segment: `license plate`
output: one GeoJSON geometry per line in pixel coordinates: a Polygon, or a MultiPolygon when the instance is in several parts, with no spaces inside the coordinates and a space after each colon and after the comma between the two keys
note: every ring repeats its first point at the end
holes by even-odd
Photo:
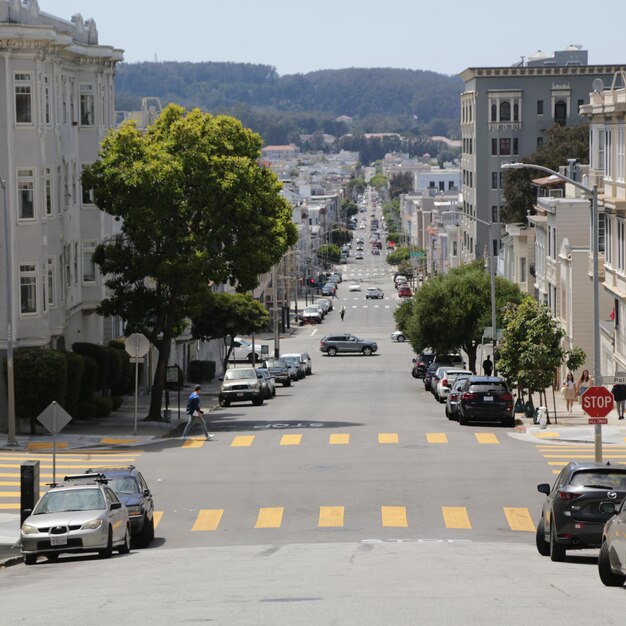
{"type": "Polygon", "coordinates": [[[488,402],[492,402],[494,398],[490,396],[486,396],[482,399],[484,399],[484,401],[488,402]]]}
{"type": "Polygon", "coordinates": [[[236,396],[237,395],[238,396],[242,396],[245,394],[242,392],[237,392],[236,396]]]}
{"type": "Polygon", "coordinates": [[[67,535],[63,534],[65,535],[51,535],[50,538],[50,545],[53,546],[67,545],[67,535]]]}

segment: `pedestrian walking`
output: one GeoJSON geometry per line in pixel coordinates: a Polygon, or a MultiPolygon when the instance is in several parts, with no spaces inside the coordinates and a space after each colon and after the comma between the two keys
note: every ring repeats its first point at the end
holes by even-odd
{"type": "Polygon", "coordinates": [[[586,368],[581,375],[577,383],[577,396],[581,397],[584,392],[593,384],[592,379],[589,375],[589,372],[586,368]]]}
{"type": "Polygon", "coordinates": [[[624,417],[626,398],[626,385],[622,384],[614,385],[611,391],[614,397],[618,414],[618,419],[623,421],[624,417]]]}
{"type": "Polygon", "coordinates": [[[487,376],[491,376],[493,371],[493,363],[491,360],[491,356],[487,355],[486,359],[484,360],[482,365],[484,373],[487,376]]]}
{"type": "Polygon", "coordinates": [[[345,307],[342,306],[341,310],[340,311],[340,315],[342,322],[343,322],[345,314],[345,307]]]}
{"type": "Polygon", "coordinates": [[[562,384],[562,394],[566,402],[566,406],[568,414],[572,414],[573,405],[576,398],[576,387],[573,375],[570,371],[567,375],[566,380],[562,384]]]}
{"type": "Polygon", "coordinates": [[[189,395],[186,411],[188,416],[188,420],[183,433],[183,438],[187,437],[194,420],[198,420],[207,440],[212,439],[214,435],[208,433],[207,425],[203,417],[204,413],[200,406],[200,397],[199,393],[201,389],[201,385],[196,385],[193,392],[189,395]]]}

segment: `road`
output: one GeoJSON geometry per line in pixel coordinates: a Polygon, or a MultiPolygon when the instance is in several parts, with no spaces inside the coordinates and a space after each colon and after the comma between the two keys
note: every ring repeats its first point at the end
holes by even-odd
{"type": "Polygon", "coordinates": [[[294,336],[281,342],[283,352],[307,351],[312,355],[314,375],[287,388],[278,388],[277,397],[261,407],[234,405],[211,413],[212,442],[171,440],[132,454],[112,456],[112,461],[137,463],[153,488],[158,514],[157,538],[152,548],[102,562],[90,556],[67,557],[54,564],[42,561],[35,567],[18,566],[0,572],[5,623],[51,624],[102,623],[117,619],[139,623],[168,624],[210,621],[221,624],[486,624],[623,623],[615,598],[622,591],[604,588],[599,581],[593,550],[571,556],[562,565],[540,557],[534,547],[534,523],[544,497],[536,492],[537,482],[551,482],[555,471],[573,452],[562,446],[555,455],[550,448],[519,440],[510,429],[495,425],[462,426],[445,418],[443,410],[410,374],[412,351],[408,344],[392,343],[393,311],[398,301],[384,257],[367,257],[363,262],[349,262],[333,311],[320,327],[300,327],[294,336]],[[379,341],[379,352],[373,356],[322,356],[317,346],[322,335],[342,330],[379,341]],[[385,300],[365,300],[364,290],[373,284],[385,290],[385,300]],[[362,292],[348,293],[351,276],[360,280],[362,292]],[[342,324],[337,311],[342,304],[348,310],[342,324]]]}

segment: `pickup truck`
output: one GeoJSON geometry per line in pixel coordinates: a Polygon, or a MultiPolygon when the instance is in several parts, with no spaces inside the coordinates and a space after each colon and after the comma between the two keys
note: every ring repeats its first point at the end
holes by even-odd
{"type": "MultiPolygon", "coordinates": [[[[253,362],[253,354],[252,343],[249,341],[240,337],[235,337],[232,343],[233,347],[230,357],[232,360],[253,362]]],[[[263,361],[261,344],[255,342],[254,351],[256,354],[256,362],[263,361]]],[[[268,350],[265,354],[269,354],[268,350]]]]}

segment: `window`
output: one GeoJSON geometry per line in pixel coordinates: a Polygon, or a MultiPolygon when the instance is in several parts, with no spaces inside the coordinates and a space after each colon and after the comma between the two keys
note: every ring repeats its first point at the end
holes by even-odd
{"type": "Polygon", "coordinates": [[[608,218],[605,223],[606,230],[605,237],[605,260],[608,265],[612,265],[613,260],[612,257],[612,220],[608,218]]]}
{"type": "Polygon", "coordinates": [[[73,251],[73,281],[76,285],[78,282],[79,270],[78,266],[79,262],[78,246],[78,242],[76,241],[74,242],[73,251]]]}
{"type": "Polygon", "coordinates": [[[491,106],[491,122],[497,122],[497,106],[494,102],[491,106]]]}
{"type": "Polygon", "coordinates": [[[491,188],[493,189],[497,189],[498,187],[498,172],[492,172],[491,179],[491,188]]]}
{"type": "Polygon", "coordinates": [[[513,106],[513,120],[514,122],[518,122],[519,120],[519,105],[516,101],[513,106]]]}
{"type": "Polygon", "coordinates": [[[612,179],[613,177],[613,169],[612,146],[611,148],[612,140],[612,130],[605,130],[605,166],[604,173],[607,178],[612,179]]]}
{"type": "Polygon", "coordinates": [[[34,173],[32,169],[19,169],[17,173],[18,181],[18,219],[26,221],[35,221],[34,193],[34,173]]]}
{"type": "Polygon", "coordinates": [[[544,109],[544,104],[543,100],[538,100],[537,103],[537,115],[543,115],[544,109]]]}
{"type": "Polygon", "coordinates": [[[499,154],[503,156],[507,156],[511,155],[511,138],[501,138],[499,141],[499,154]]]}
{"type": "Polygon", "coordinates": [[[491,141],[491,155],[493,156],[497,156],[498,152],[498,141],[496,138],[492,138],[491,141]]]}
{"type": "Polygon", "coordinates": [[[603,212],[598,214],[598,248],[601,253],[605,252],[605,234],[606,216],[603,212]]]}
{"type": "Polygon", "coordinates": [[[567,114],[567,107],[566,102],[562,100],[555,101],[554,116],[554,120],[556,124],[563,126],[566,124],[567,114]]]}
{"type": "Polygon", "coordinates": [[[55,280],[56,276],[55,267],[55,261],[53,257],[49,257],[47,261],[46,270],[47,296],[47,303],[50,308],[55,307],[55,280]]]}
{"type": "Polygon", "coordinates": [[[617,219],[617,266],[619,271],[624,271],[625,267],[625,249],[624,228],[624,221],[621,219],[617,219]]]}
{"type": "Polygon", "coordinates": [[[51,169],[46,167],[45,173],[46,172],[44,184],[45,184],[45,199],[44,197],[45,205],[45,212],[47,216],[53,216],[53,199],[52,184],[51,169]]]}
{"type": "Polygon", "coordinates": [[[613,307],[614,315],[614,319],[615,327],[616,329],[620,327],[620,301],[617,297],[614,300],[614,309],[613,307]]]}
{"type": "Polygon", "coordinates": [[[19,279],[20,291],[19,295],[20,301],[20,314],[25,315],[30,315],[37,314],[37,277],[36,264],[19,264],[19,279]]]}
{"type": "MultiPolygon", "coordinates": [[[[82,205],[94,205],[94,200],[93,189],[85,186],[82,182],[82,173],[81,176],[82,201],[82,205]]],[[[85,166],[82,167],[83,171],[85,166]]]]}
{"type": "Polygon", "coordinates": [[[617,159],[616,166],[615,178],[617,181],[624,182],[626,174],[625,143],[625,132],[624,134],[625,127],[622,125],[617,128],[617,138],[616,155],[617,159]]]}
{"type": "Polygon", "coordinates": [[[596,169],[604,172],[605,166],[605,151],[606,145],[605,130],[601,128],[598,132],[598,146],[597,165],[596,169]]]}
{"type": "Polygon", "coordinates": [[[513,138],[513,155],[519,155],[519,139],[517,138],[513,138]]]}
{"type": "Polygon", "coordinates": [[[521,257],[520,260],[519,277],[518,282],[523,283],[525,283],[527,279],[526,261],[526,257],[521,257]]]}
{"type": "Polygon", "coordinates": [[[539,148],[543,146],[544,140],[542,136],[537,137],[536,143],[538,149],[539,148]]]}
{"type": "Polygon", "coordinates": [[[93,256],[98,242],[94,240],[84,240],[82,244],[82,259],[83,283],[92,283],[96,282],[96,271],[95,264],[93,260],[93,256]]]}
{"type": "Polygon", "coordinates": [[[501,101],[499,109],[500,116],[499,121],[502,122],[509,122],[511,119],[511,107],[510,102],[506,101],[501,101]]]}
{"type": "Polygon", "coordinates": [[[33,124],[32,109],[32,90],[31,75],[27,73],[20,73],[14,75],[15,85],[15,120],[17,124],[33,124]]]}
{"type": "Polygon", "coordinates": [[[65,286],[69,288],[71,285],[71,244],[64,244],[63,259],[64,276],[65,286]]]}
{"type": "Polygon", "coordinates": [[[498,206],[496,205],[492,205],[491,210],[491,220],[494,224],[498,222],[498,206]]]}
{"type": "Polygon", "coordinates": [[[578,110],[579,115],[580,113],[580,107],[584,105],[584,100],[582,99],[578,99],[577,104],[578,110]]]}
{"type": "Polygon", "coordinates": [[[50,115],[50,87],[49,80],[48,76],[43,76],[43,102],[42,113],[43,121],[46,125],[50,125],[51,118],[50,115]]]}
{"type": "Polygon", "coordinates": [[[80,120],[81,126],[93,126],[95,123],[95,105],[94,88],[92,84],[80,84],[79,88],[80,90],[80,120]]]}

